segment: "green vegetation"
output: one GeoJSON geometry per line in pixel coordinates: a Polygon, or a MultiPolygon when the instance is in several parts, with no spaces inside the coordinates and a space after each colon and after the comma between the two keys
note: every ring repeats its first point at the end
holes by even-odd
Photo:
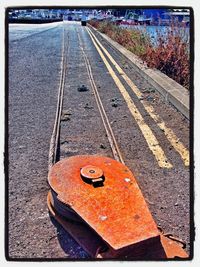
{"type": "Polygon", "coordinates": [[[188,89],[189,89],[190,72],[189,51],[189,43],[185,35],[184,37],[185,32],[179,28],[173,25],[167,30],[164,34],[158,31],[157,34],[157,38],[156,42],[152,40],[145,30],[142,31],[138,29],[124,29],[112,23],[108,22],[90,21],[90,24],[101,32],[106,34],[112,39],[120,44],[141,58],[147,65],[149,67],[158,69],[188,89]]]}

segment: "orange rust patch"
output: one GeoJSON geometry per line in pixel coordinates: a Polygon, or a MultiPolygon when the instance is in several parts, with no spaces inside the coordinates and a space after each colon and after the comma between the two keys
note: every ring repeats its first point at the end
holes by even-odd
{"type": "Polygon", "coordinates": [[[145,201],[141,191],[131,171],[123,164],[110,158],[97,156],[88,156],[75,156],[62,160],[54,165],[50,171],[49,176],[49,183],[51,187],[58,195],[58,199],[67,205],[78,214],[107,244],[115,250],[119,250],[150,239],[159,238],[159,232],[145,201]],[[83,181],[81,177],[81,171],[87,166],[91,166],[97,170],[102,170],[104,177],[104,183],[100,186],[95,187],[83,181]]]}

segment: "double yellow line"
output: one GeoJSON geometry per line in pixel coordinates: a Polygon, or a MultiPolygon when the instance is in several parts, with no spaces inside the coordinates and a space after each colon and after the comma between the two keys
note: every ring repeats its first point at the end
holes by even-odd
{"type": "MultiPolygon", "coordinates": [[[[115,83],[119,89],[125,100],[132,115],[136,121],[147,143],[149,148],[152,152],[157,160],[158,164],[161,168],[171,168],[172,164],[168,160],[164,152],[160,146],[158,141],[148,125],[145,122],[141,114],[133,102],[130,96],[125,88],[117,76],[109,63],[102,52],[102,50],[109,59],[121,76],[126,82],[136,95],[139,99],[142,95],[137,87],[121,68],[113,58],[98,40],[89,28],[87,27],[88,34],[91,36],[92,41],[108,70],[115,83]]],[[[145,109],[156,123],[159,128],[162,129],[167,138],[176,151],[179,153],[184,162],[185,166],[189,166],[189,152],[179,140],[173,131],[165,125],[164,121],[160,118],[158,114],[155,113],[154,107],[144,102],[146,101],[141,101],[145,109]]]]}

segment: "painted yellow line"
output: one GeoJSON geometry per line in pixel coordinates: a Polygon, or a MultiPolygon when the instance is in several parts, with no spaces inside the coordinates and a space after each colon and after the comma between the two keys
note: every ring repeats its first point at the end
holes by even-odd
{"type": "MultiPolygon", "coordinates": [[[[145,103],[145,101],[141,100],[141,102],[146,110],[154,121],[156,122],[158,126],[164,133],[171,144],[174,148],[180,155],[185,165],[185,166],[189,166],[189,151],[178,138],[174,132],[173,131],[173,130],[166,126],[165,123],[155,111],[153,106],[149,104],[145,103]]],[[[99,46],[100,46],[103,51],[108,57],[117,70],[121,75],[122,77],[127,83],[138,98],[142,98],[142,94],[135,84],[133,82],[126,74],[123,70],[117,63],[105,48],[98,40],[89,28],[90,32],[99,46]]]]}
{"type": "Polygon", "coordinates": [[[146,110],[154,120],[156,122],[160,129],[162,129],[168,140],[169,140],[171,144],[174,148],[180,155],[183,161],[185,166],[189,166],[190,162],[189,161],[189,152],[188,150],[179,139],[173,131],[173,130],[166,126],[164,121],[162,121],[158,115],[154,113],[154,109],[153,106],[148,105],[144,105],[146,110]]]}
{"type": "Polygon", "coordinates": [[[154,155],[157,161],[159,166],[163,168],[172,168],[171,164],[166,157],[164,152],[160,146],[158,141],[154,135],[150,128],[145,122],[142,116],[137,108],[123,85],[115,73],[105,57],[100,49],[95,42],[93,37],[89,31],[88,32],[93,42],[93,43],[102,59],[108,70],[115,83],[119,89],[124,98],[131,113],[138,125],[147,143],[149,148],[154,155]]]}

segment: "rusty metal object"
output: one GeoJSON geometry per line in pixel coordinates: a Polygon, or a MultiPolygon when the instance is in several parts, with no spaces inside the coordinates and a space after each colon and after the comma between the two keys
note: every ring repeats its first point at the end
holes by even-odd
{"type": "MultiPolygon", "coordinates": [[[[67,214],[65,217],[61,216],[55,208],[53,204],[53,200],[52,191],[49,191],[47,198],[47,203],[50,213],[63,227],[82,247],[92,258],[99,258],[110,259],[117,258],[113,250],[109,248],[105,242],[93,231],[92,231],[90,227],[84,223],[76,223],[76,221],[72,221],[70,216],[67,214]],[[66,216],[69,217],[69,219],[66,218],[66,216]]],[[[145,260],[145,259],[150,260],[154,260],[179,257],[180,258],[187,258],[188,256],[186,253],[176,242],[172,241],[160,234],[160,238],[159,242],[155,243],[151,247],[151,243],[146,244],[146,247],[140,248],[140,245],[130,252],[120,256],[120,259],[136,260],[140,259],[145,260]]]]}
{"type": "Polygon", "coordinates": [[[72,220],[70,221],[79,222],[83,222],[83,221],[80,216],[71,209],[70,208],[69,206],[63,203],[58,200],[57,195],[52,189],[51,192],[51,203],[54,208],[59,215],[63,217],[63,219],[72,220]]]}
{"type": "Polygon", "coordinates": [[[166,256],[166,258],[188,258],[188,254],[185,251],[182,246],[181,247],[178,240],[176,243],[176,241],[161,234],[161,243],[164,249],[166,256]]]}
{"type": "Polygon", "coordinates": [[[181,244],[182,244],[182,248],[185,249],[186,247],[186,243],[182,240],[174,236],[170,233],[166,233],[168,234],[163,234],[164,237],[168,237],[167,238],[177,242],[181,244]]]}
{"type": "Polygon", "coordinates": [[[91,182],[94,185],[96,185],[103,182],[105,180],[102,169],[101,169],[97,167],[92,165],[87,165],[89,166],[85,166],[81,169],[80,173],[82,178],[84,179],[82,180],[90,184],[91,182]]]}
{"type": "Polygon", "coordinates": [[[51,215],[56,219],[58,223],[60,223],[67,232],[75,239],[77,243],[79,243],[82,247],[92,258],[96,258],[97,251],[105,246],[104,242],[87,226],[84,223],[82,224],[74,222],[73,221],[64,219],[55,209],[52,204],[52,200],[53,200],[51,192],[49,191],[47,198],[47,204],[51,215]]]}
{"type": "Polygon", "coordinates": [[[69,206],[73,210],[99,235],[115,250],[119,250],[137,243],[151,238],[155,239],[159,237],[159,232],[140,190],[132,173],[125,165],[110,158],[95,156],[75,156],[60,161],[53,166],[49,174],[49,183],[51,187],[58,195],[58,199],[69,206]],[[81,177],[81,169],[88,165],[94,165],[103,171],[105,178],[104,185],[99,187],[94,187],[89,184],[84,182],[81,177]]]}
{"type": "Polygon", "coordinates": [[[54,205],[52,196],[48,203],[49,209],[54,209],[53,216],[56,216],[63,226],[83,247],[86,247],[92,257],[103,258],[158,259],[170,257],[176,256],[183,257],[187,257],[187,255],[181,247],[175,242],[161,235],[153,219],[139,187],[131,171],[123,164],[110,158],[97,156],[75,156],[62,160],[54,165],[50,170],[48,180],[52,190],[56,193],[57,200],[63,204],[81,219],[79,225],[88,234],[81,233],[82,239],[77,240],[76,231],[81,232],[75,229],[75,225],[66,218],[61,217],[54,205]],[[98,239],[98,244],[94,249],[89,249],[90,245],[89,238],[98,239]]]}

